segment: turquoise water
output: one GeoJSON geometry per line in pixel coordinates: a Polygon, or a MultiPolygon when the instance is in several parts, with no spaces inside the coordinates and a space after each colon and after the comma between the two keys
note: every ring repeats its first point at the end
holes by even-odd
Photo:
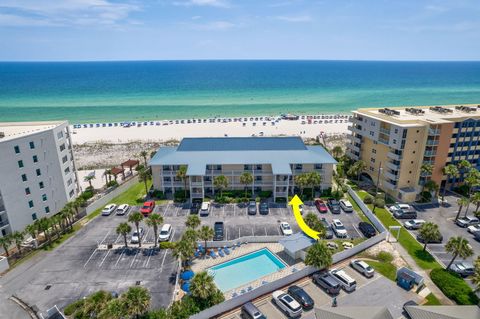
{"type": "Polygon", "coordinates": [[[213,273],[215,282],[218,288],[223,292],[225,292],[253,281],[257,279],[275,272],[286,267],[275,255],[265,248],[260,250],[237,258],[208,269],[209,273],[213,273]]]}
{"type": "Polygon", "coordinates": [[[67,119],[73,122],[86,122],[204,117],[217,116],[276,115],[289,112],[297,114],[347,112],[358,107],[375,106],[454,104],[480,103],[480,62],[370,62],[348,61],[139,61],[135,62],[76,62],[54,63],[0,63],[0,121],[46,120],[67,119]]]}

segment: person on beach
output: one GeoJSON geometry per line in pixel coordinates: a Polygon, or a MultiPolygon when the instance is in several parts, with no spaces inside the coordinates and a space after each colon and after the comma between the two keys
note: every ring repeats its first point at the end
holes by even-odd
{"type": "Polygon", "coordinates": [[[337,299],[335,296],[332,301],[332,307],[337,307],[337,299]]]}

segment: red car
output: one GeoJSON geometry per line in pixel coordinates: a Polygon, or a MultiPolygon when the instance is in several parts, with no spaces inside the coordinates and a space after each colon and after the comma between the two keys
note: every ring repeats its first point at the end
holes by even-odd
{"type": "Polygon", "coordinates": [[[315,200],[315,205],[319,212],[322,213],[327,213],[328,211],[327,205],[326,205],[322,200],[319,199],[315,200]]]}
{"type": "Polygon", "coordinates": [[[142,213],[145,217],[152,213],[155,207],[155,201],[148,201],[144,203],[142,208],[140,209],[140,213],[142,213]]]}

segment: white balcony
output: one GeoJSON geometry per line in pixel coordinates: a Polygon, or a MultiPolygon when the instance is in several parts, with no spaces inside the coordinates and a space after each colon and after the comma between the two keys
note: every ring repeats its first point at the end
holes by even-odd
{"type": "Polygon", "coordinates": [[[394,160],[400,161],[402,158],[402,156],[394,153],[390,151],[387,153],[387,157],[394,160]]]}
{"type": "Polygon", "coordinates": [[[387,171],[384,171],[384,176],[392,180],[398,180],[399,176],[397,175],[395,175],[387,171]]]}
{"type": "Polygon", "coordinates": [[[386,165],[387,168],[394,170],[399,170],[400,165],[395,164],[391,162],[387,162],[386,165]]]}
{"type": "Polygon", "coordinates": [[[382,187],[386,189],[393,190],[397,189],[396,188],[396,185],[393,184],[386,180],[383,180],[382,183],[382,187]]]}

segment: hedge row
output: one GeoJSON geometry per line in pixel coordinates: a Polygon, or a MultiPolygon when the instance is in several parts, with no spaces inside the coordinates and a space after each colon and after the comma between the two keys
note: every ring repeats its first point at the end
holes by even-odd
{"type": "Polygon", "coordinates": [[[479,303],[479,299],[465,281],[458,275],[452,272],[448,271],[444,269],[433,269],[430,274],[432,280],[442,291],[447,297],[453,300],[460,305],[476,305],[479,303]]]}

